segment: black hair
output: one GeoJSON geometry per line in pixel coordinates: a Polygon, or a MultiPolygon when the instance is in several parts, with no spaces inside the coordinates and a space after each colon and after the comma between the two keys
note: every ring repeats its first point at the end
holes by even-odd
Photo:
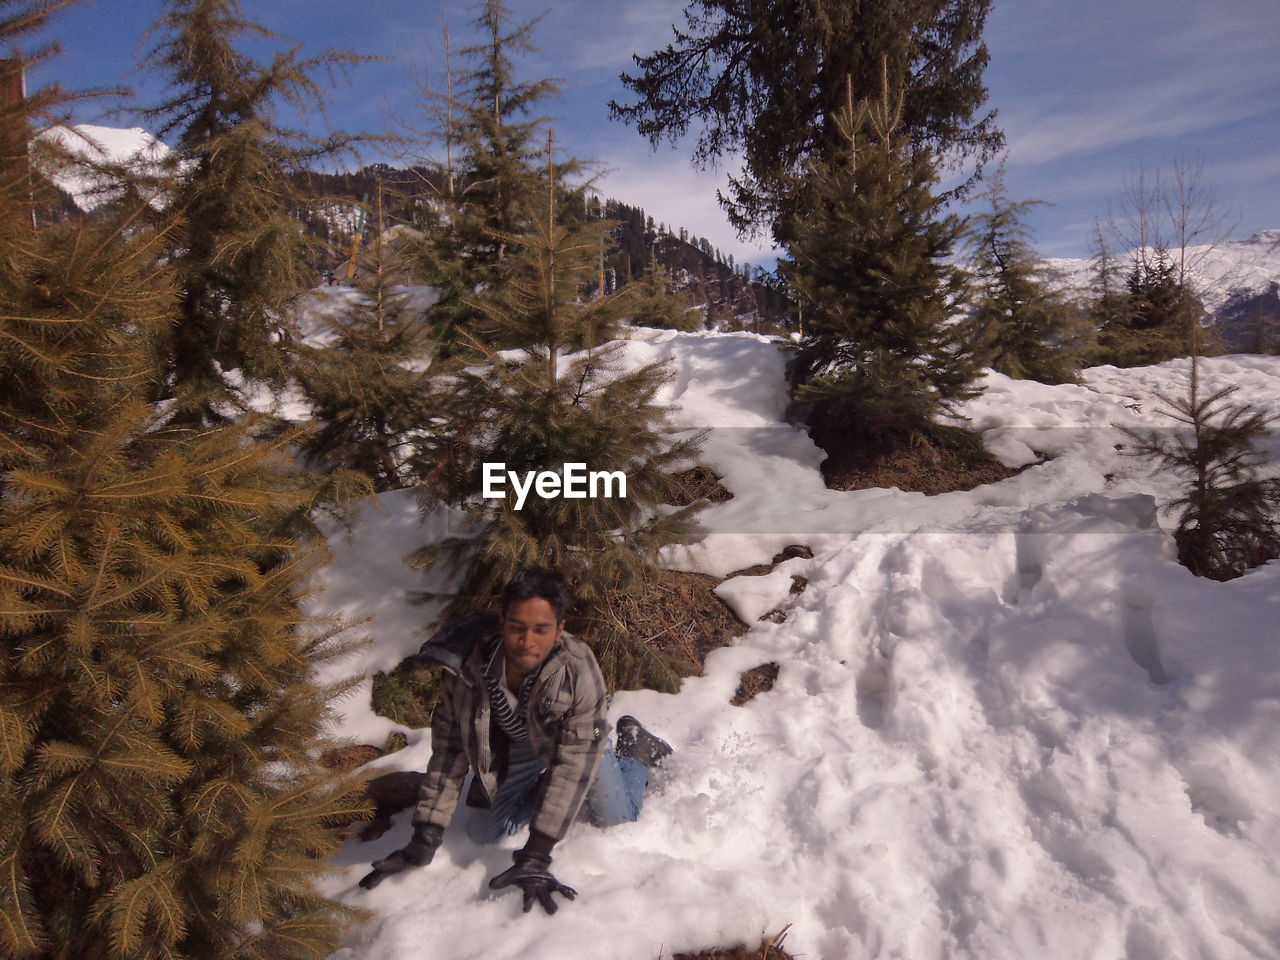
{"type": "Polygon", "coordinates": [[[573,602],[566,582],[560,573],[538,566],[532,566],[521,569],[503,588],[501,596],[501,605],[502,615],[505,620],[508,607],[514,602],[535,598],[544,599],[551,605],[558,623],[564,621],[567,611],[573,602]]]}

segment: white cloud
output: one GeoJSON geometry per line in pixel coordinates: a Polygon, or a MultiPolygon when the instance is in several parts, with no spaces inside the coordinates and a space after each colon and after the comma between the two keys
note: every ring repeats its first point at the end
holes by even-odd
{"type": "Polygon", "coordinates": [[[651,153],[637,136],[635,150],[624,153],[615,148],[613,154],[604,161],[609,170],[596,183],[601,194],[644,209],[658,223],[665,223],[671,228],[687,227],[694,236],[704,236],[727,256],[732,253],[736,261],[771,266],[778,253],[766,237],[755,241],[739,240],[716,201],[716,190],[727,188],[727,174],[723,171],[700,171],[691,167],[686,153],[678,150],[651,153]]]}
{"type": "MultiPolygon", "coordinates": [[[[607,69],[619,71],[634,69],[632,54],[646,55],[666,45],[672,38],[671,26],[683,24],[682,12],[684,5],[680,0],[668,0],[661,2],[652,1],[647,3],[627,5],[616,18],[610,18],[603,29],[579,32],[575,37],[574,67],[581,70],[607,69]]],[[[589,7],[598,9],[597,3],[593,0],[589,7]]]]}
{"type": "Polygon", "coordinates": [[[1247,119],[1264,112],[1257,104],[1232,98],[1190,99],[1182,95],[1196,89],[1196,82],[1192,80],[1155,94],[1145,90],[1118,94],[1104,108],[1084,105],[1065,109],[1022,107],[1003,116],[1011,162],[1022,164],[1036,164],[1085,153],[1096,153],[1152,138],[1189,138],[1227,124],[1247,119]]]}
{"type": "Polygon", "coordinates": [[[999,20],[991,38],[993,93],[1015,162],[1033,164],[1084,153],[1096,153],[1151,138],[1191,138],[1231,123],[1258,117],[1273,108],[1278,90],[1274,52],[1280,40],[1280,4],[1264,6],[1240,0],[1229,9],[1185,0],[1170,0],[1158,6],[1110,4],[1105,16],[1099,7],[1092,16],[1084,5],[1027,6],[999,20]]]}

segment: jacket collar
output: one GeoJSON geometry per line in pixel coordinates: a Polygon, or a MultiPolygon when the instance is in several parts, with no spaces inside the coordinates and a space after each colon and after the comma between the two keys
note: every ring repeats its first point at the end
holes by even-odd
{"type": "MultiPolygon", "coordinates": [[[[472,670],[463,673],[470,673],[470,677],[464,677],[472,685],[486,677],[499,678],[504,668],[501,633],[496,633],[483,642],[476,644],[470,659],[472,670]]],[[[554,669],[565,652],[564,635],[556,643],[532,676],[540,677],[554,669]]]]}

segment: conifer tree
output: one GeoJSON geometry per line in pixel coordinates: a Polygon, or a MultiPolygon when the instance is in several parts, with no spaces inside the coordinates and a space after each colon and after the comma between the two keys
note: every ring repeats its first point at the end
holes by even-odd
{"type": "Polygon", "coordinates": [[[548,78],[525,82],[516,78],[515,56],[537,52],[531,40],[537,20],[512,25],[512,12],[502,0],[483,0],[476,23],[483,40],[460,51],[461,59],[474,65],[463,73],[458,101],[459,154],[453,196],[446,201],[446,219],[424,248],[424,279],[442,290],[442,298],[434,313],[449,345],[456,339],[453,333],[477,318],[468,304],[475,292],[494,283],[501,275],[509,250],[509,237],[527,232],[545,184],[537,161],[541,150],[539,135],[545,120],[535,112],[542,101],[559,93],[556,81],[548,78]]]}
{"type": "Polygon", "coordinates": [[[1136,251],[1131,255],[1129,268],[1118,290],[1114,285],[1115,266],[1095,262],[1095,293],[1091,312],[1098,327],[1097,362],[1123,367],[1143,366],[1186,355],[1192,331],[1203,323],[1203,310],[1196,295],[1177,277],[1177,270],[1167,250],[1136,251]],[[1109,271],[1105,279],[1098,279],[1099,270],[1109,271]]]}
{"type": "Polygon", "coordinates": [[[977,288],[971,316],[983,333],[983,360],[999,372],[1018,379],[1033,379],[1045,383],[1073,382],[1089,344],[1086,322],[1053,284],[1055,279],[1030,245],[1030,234],[1023,219],[1026,211],[1041,201],[1010,201],[1004,183],[1003,163],[990,181],[984,195],[991,209],[975,216],[971,233],[971,262],[977,288]]]}
{"type": "Polygon", "coordinates": [[[508,237],[528,231],[545,185],[539,168],[540,134],[546,120],[534,112],[542,101],[561,93],[556,80],[546,78],[533,81],[517,81],[513,55],[537,52],[531,40],[537,20],[511,25],[512,12],[502,0],[484,0],[477,22],[483,37],[482,42],[464,49],[463,54],[479,61],[468,76],[469,98],[465,114],[463,177],[466,183],[468,205],[476,215],[471,254],[491,266],[501,263],[507,255],[508,237]]]}
{"type": "Polygon", "coordinates": [[[378,491],[397,489],[413,482],[414,445],[442,413],[443,395],[437,386],[438,370],[436,328],[423,309],[413,304],[413,292],[403,285],[410,271],[406,256],[386,243],[380,187],[375,207],[376,233],[368,248],[369,277],[358,299],[347,309],[330,313],[323,345],[302,347],[296,376],[320,424],[303,449],[309,464],[322,469],[350,468],[370,477],[378,491]]]}
{"type": "Polygon", "coordinates": [[[547,187],[530,233],[502,238],[512,251],[501,286],[477,304],[495,338],[523,343],[519,360],[487,351],[489,363],[485,374],[466,374],[459,392],[484,426],[465,439],[469,469],[459,470],[439,496],[476,516],[476,534],[454,538],[419,556],[424,562],[439,556],[465,571],[455,614],[470,606],[489,605],[500,586],[524,565],[539,564],[560,568],[574,589],[579,608],[569,627],[594,642],[606,679],[614,686],[654,685],[670,689],[677,675],[671,658],[629,634],[612,611],[621,597],[641,591],[656,573],[659,549],[680,541],[690,532],[692,509],[663,509],[676,490],[670,471],[686,467],[696,454],[697,439],[674,440],[664,431],[664,411],[653,399],[669,374],[660,362],[623,373],[619,368],[620,343],[608,341],[627,306],[626,292],[603,298],[579,296],[592,284],[604,222],[560,224],[557,214],[558,195],[548,141],[547,187]],[[590,472],[622,472],[626,483],[626,498],[603,495],[576,499],[530,495],[519,509],[509,487],[504,499],[484,499],[481,463],[504,463],[503,471],[561,471],[565,463],[583,463],[590,472]]]}
{"type": "Polygon", "coordinates": [[[1179,513],[1175,537],[1180,562],[1197,575],[1223,581],[1238,577],[1249,569],[1280,556],[1280,479],[1260,479],[1256,469],[1268,460],[1257,444],[1269,434],[1268,426],[1276,419],[1248,405],[1230,402],[1238,387],[1227,387],[1204,397],[1198,396],[1193,357],[1193,375],[1187,397],[1160,397],[1170,408],[1163,412],[1185,427],[1173,433],[1141,433],[1127,429],[1123,431],[1135,440],[1135,453],[1159,461],[1184,479],[1184,494],[1169,505],[1179,513]]]}
{"type": "Polygon", "coordinates": [[[669,292],[672,283],[670,273],[656,260],[651,262],[633,294],[632,303],[628,317],[629,322],[638,326],[653,327],[689,331],[697,329],[699,318],[699,311],[690,311],[684,297],[669,292]]]}
{"type": "Polygon", "coordinates": [[[315,74],[345,68],[361,59],[348,52],[327,50],[312,58],[300,57],[297,46],[275,55],[270,63],[259,63],[242,50],[249,41],[280,38],[243,15],[238,0],[168,0],[153,30],[161,37],[148,58],[150,68],[169,82],[169,97],[150,113],[164,124],[159,135],[176,134],[172,159],[176,184],[175,206],[183,212],[182,228],[175,234],[171,254],[180,287],[180,317],[172,332],[165,392],[175,396],[182,415],[207,422],[220,420],[224,401],[237,397],[236,385],[228,371],[239,370],[242,379],[283,383],[296,333],[289,306],[293,298],[313,285],[314,273],[305,260],[309,242],[295,214],[310,202],[291,174],[320,159],[339,155],[356,139],[339,133],[321,139],[281,126],[276,114],[284,104],[306,113],[327,98],[315,74]]]}
{"type": "MultiPolygon", "coordinates": [[[[1171,433],[1142,433],[1126,428],[1120,429],[1136,442],[1133,453],[1160,462],[1184,479],[1183,495],[1168,505],[1179,512],[1175,538],[1180,562],[1198,575],[1224,581],[1240,576],[1249,569],[1280,556],[1280,478],[1261,479],[1256,470],[1269,459],[1258,447],[1277,418],[1246,403],[1232,403],[1230,399],[1238,388],[1231,385],[1204,396],[1200,384],[1200,359],[1205,338],[1199,319],[1198,305],[1187,306],[1184,299],[1189,297],[1184,260],[1175,280],[1168,271],[1171,313],[1186,311],[1185,338],[1177,348],[1190,356],[1187,396],[1176,398],[1159,395],[1169,408],[1162,413],[1185,426],[1171,433]]],[[[1187,185],[1179,169],[1178,185],[1187,185]]]]}
{"type": "Polygon", "coordinates": [[[1089,320],[1095,332],[1095,342],[1088,356],[1089,364],[1125,364],[1116,362],[1130,352],[1130,334],[1129,301],[1120,266],[1114,257],[1100,226],[1095,222],[1093,249],[1090,270],[1090,293],[1087,311],[1089,320]]]}
{"type": "Polygon", "coordinates": [[[952,317],[965,295],[965,274],[946,260],[963,232],[959,218],[940,213],[942,202],[932,191],[938,177],[929,151],[912,152],[901,128],[902,101],[885,87],[877,101],[854,104],[851,89],[839,119],[850,149],[839,163],[814,162],[805,181],[813,212],[799,231],[782,268],[804,312],[805,330],[790,376],[798,400],[814,403],[809,421],[821,445],[856,443],[887,450],[906,443],[943,437],[934,417],[976,393],[973,383],[981,369],[973,348],[972,325],[952,317]]]}
{"type": "Polygon", "coordinates": [[[1207,336],[1204,311],[1192,270],[1222,238],[1226,225],[1210,188],[1203,182],[1199,165],[1176,159],[1171,177],[1157,171],[1152,177],[1141,165],[1127,177],[1118,215],[1108,217],[1110,231],[1128,251],[1123,294],[1100,330],[1100,344],[1105,351],[1103,361],[1123,366],[1147,365],[1187,355],[1193,338],[1197,344],[1196,355],[1216,352],[1220,346],[1207,336]]]}
{"type": "MultiPolygon", "coordinates": [[[[319,896],[313,884],[338,841],[329,823],[359,811],[349,788],[317,763],[329,701],[346,687],[319,689],[312,668],[350,647],[341,630],[304,617],[297,601],[319,557],[277,533],[303,493],[286,473],[291,434],[267,446],[251,440],[251,427],[186,428],[150,405],[156,374],[152,344],[177,316],[176,282],[163,256],[172,239],[147,225],[142,207],[117,222],[33,227],[28,185],[6,178],[0,190],[0,331],[0,618],[0,911],[0,954],[26,960],[159,960],[163,958],[319,958],[334,949],[352,912],[319,896]]],[[[0,41],[42,24],[43,3],[30,3],[16,17],[0,19],[0,41]]],[[[5,121],[24,118],[45,97],[38,93],[3,112],[5,121]]]]}
{"type": "Polygon", "coordinates": [[[1127,279],[1129,339],[1119,365],[1130,366],[1148,365],[1187,354],[1187,345],[1194,329],[1199,326],[1203,318],[1203,310],[1198,300],[1182,278],[1168,251],[1158,247],[1154,252],[1141,251],[1135,256],[1127,279]]]}
{"type": "Polygon", "coordinates": [[[655,146],[664,139],[676,142],[691,126],[700,129],[693,159],[702,166],[741,152],[744,170],[720,199],[732,222],[741,231],[771,226],[776,243],[788,245],[810,210],[799,181],[811,162],[836,163],[848,150],[836,119],[845,105],[846,84],[852,84],[854,101],[877,99],[883,70],[902,97],[900,136],[916,151],[925,148],[941,163],[976,159],[979,169],[1004,143],[993,113],[979,114],[988,96],[982,75],[989,55],[981,39],[991,0],[903,0],[893,3],[850,3],[846,0],[690,0],[673,42],[647,56],[635,56],[638,72],[621,78],[637,98],[633,104],[611,103],[612,115],[631,123],[655,146]]]}

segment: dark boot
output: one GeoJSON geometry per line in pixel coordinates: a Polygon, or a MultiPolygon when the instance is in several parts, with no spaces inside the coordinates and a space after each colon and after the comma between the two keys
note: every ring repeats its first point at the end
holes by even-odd
{"type": "Polygon", "coordinates": [[[645,730],[636,718],[629,716],[623,716],[617,721],[616,732],[616,754],[620,757],[629,757],[651,769],[661,765],[662,761],[673,752],[669,744],[645,730]]]}

